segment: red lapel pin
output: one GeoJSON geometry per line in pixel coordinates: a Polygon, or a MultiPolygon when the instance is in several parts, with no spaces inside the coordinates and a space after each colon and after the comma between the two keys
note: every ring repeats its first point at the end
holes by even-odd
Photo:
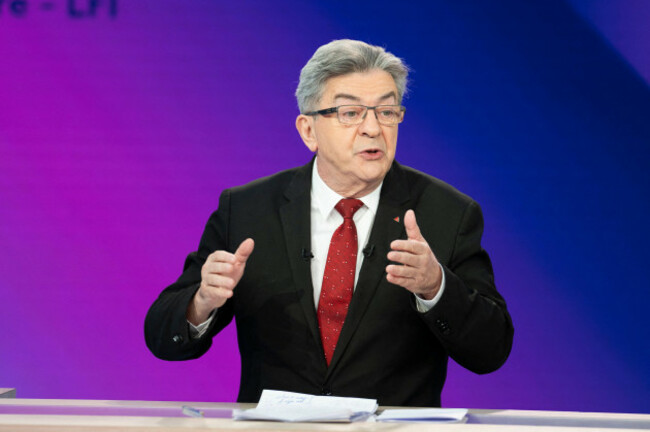
{"type": "Polygon", "coordinates": [[[394,221],[399,223],[399,216],[398,216],[394,218],[394,221]]]}

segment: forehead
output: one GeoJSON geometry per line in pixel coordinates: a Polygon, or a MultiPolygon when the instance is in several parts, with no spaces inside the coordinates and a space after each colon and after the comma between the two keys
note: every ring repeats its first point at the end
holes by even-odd
{"type": "Polygon", "coordinates": [[[356,101],[363,104],[374,104],[379,102],[388,103],[397,103],[398,93],[394,79],[389,73],[382,70],[374,70],[366,72],[358,72],[330,78],[326,83],[321,100],[325,103],[344,102],[354,103],[356,101]]]}

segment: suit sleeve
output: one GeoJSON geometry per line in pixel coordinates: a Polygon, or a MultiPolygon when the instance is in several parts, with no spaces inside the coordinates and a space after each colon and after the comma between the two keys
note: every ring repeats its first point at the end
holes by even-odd
{"type": "Polygon", "coordinates": [[[422,315],[424,320],[454,360],[462,366],[476,373],[487,373],[498,369],[505,361],[510,353],[514,331],[511,319],[504,300],[496,290],[491,262],[485,250],[481,246],[481,239],[483,231],[483,218],[478,204],[471,200],[465,210],[455,237],[453,250],[449,261],[443,265],[446,281],[445,290],[438,303],[430,310],[422,315]]]}
{"type": "Polygon", "coordinates": [[[212,338],[232,320],[233,314],[232,301],[227,301],[220,309],[205,335],[198,339],[192,338],[189,331],[189,325],[186,319],[186,311],[199,287],[201,280],[201,269],[208,256],[216,250],[229,250],[228,228],[230,208],[230,191],[224,191],[220,198],[219,209],[210,216],[200,241],[198,250],[189,254],[185,262],[183,272],[177,281],[163,291],[150,308],[145,319],[145,340],[148,347],[156,357],[166,360],[184,360],[197,358],[204,354],[210,347],[212,343],[212,338]]]}

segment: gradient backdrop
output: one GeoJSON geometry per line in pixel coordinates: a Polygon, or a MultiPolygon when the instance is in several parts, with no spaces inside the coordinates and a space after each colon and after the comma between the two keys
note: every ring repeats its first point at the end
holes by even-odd
{"type": "Polygon", "coordinates": [[[444,406],[637,412],[650,413],[649,227],[650,157],[650,2],[593,0],[495,1],[325,1],[1,0],[0,9],[0,387],[16,387],[18,397],[234,401],[238,389],[239,361],[233,327],[218,336],[214,348],[200,360],[172,364],[156,359],[145,349],[142,320],[157,294],[179,276],[185,255],[196,248],[204,225],[223,189],[309,161],[310,155],[293,127],[297,109],[293,95],[300,69],[319,45],[344,36],[382,45],[406,60],[413,70],[405,122],[401,125],[397,160],[447,181],[476,199],[483,207],[486,225],[484,245],[493,258],[498,286],[507,301],[516,327],[514,347],[507,365],[492,375],[477,376],[452,364],[443,398],[444,406]]]}

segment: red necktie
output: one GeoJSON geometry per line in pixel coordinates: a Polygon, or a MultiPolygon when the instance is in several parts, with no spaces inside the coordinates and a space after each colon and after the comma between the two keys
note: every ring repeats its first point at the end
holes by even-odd
{"type": "Polygon", "coordinates": [[[359,199],[347,198],[339,201],[335,207],[344,219],[343,223],[337,228],[332,237],[327,258],[317,312],[322,342],[328,366],[331,361],[349,306],[353,291],[358,249],[356,227],[352,218],[354,214],[363,204],[359,199]]]}

